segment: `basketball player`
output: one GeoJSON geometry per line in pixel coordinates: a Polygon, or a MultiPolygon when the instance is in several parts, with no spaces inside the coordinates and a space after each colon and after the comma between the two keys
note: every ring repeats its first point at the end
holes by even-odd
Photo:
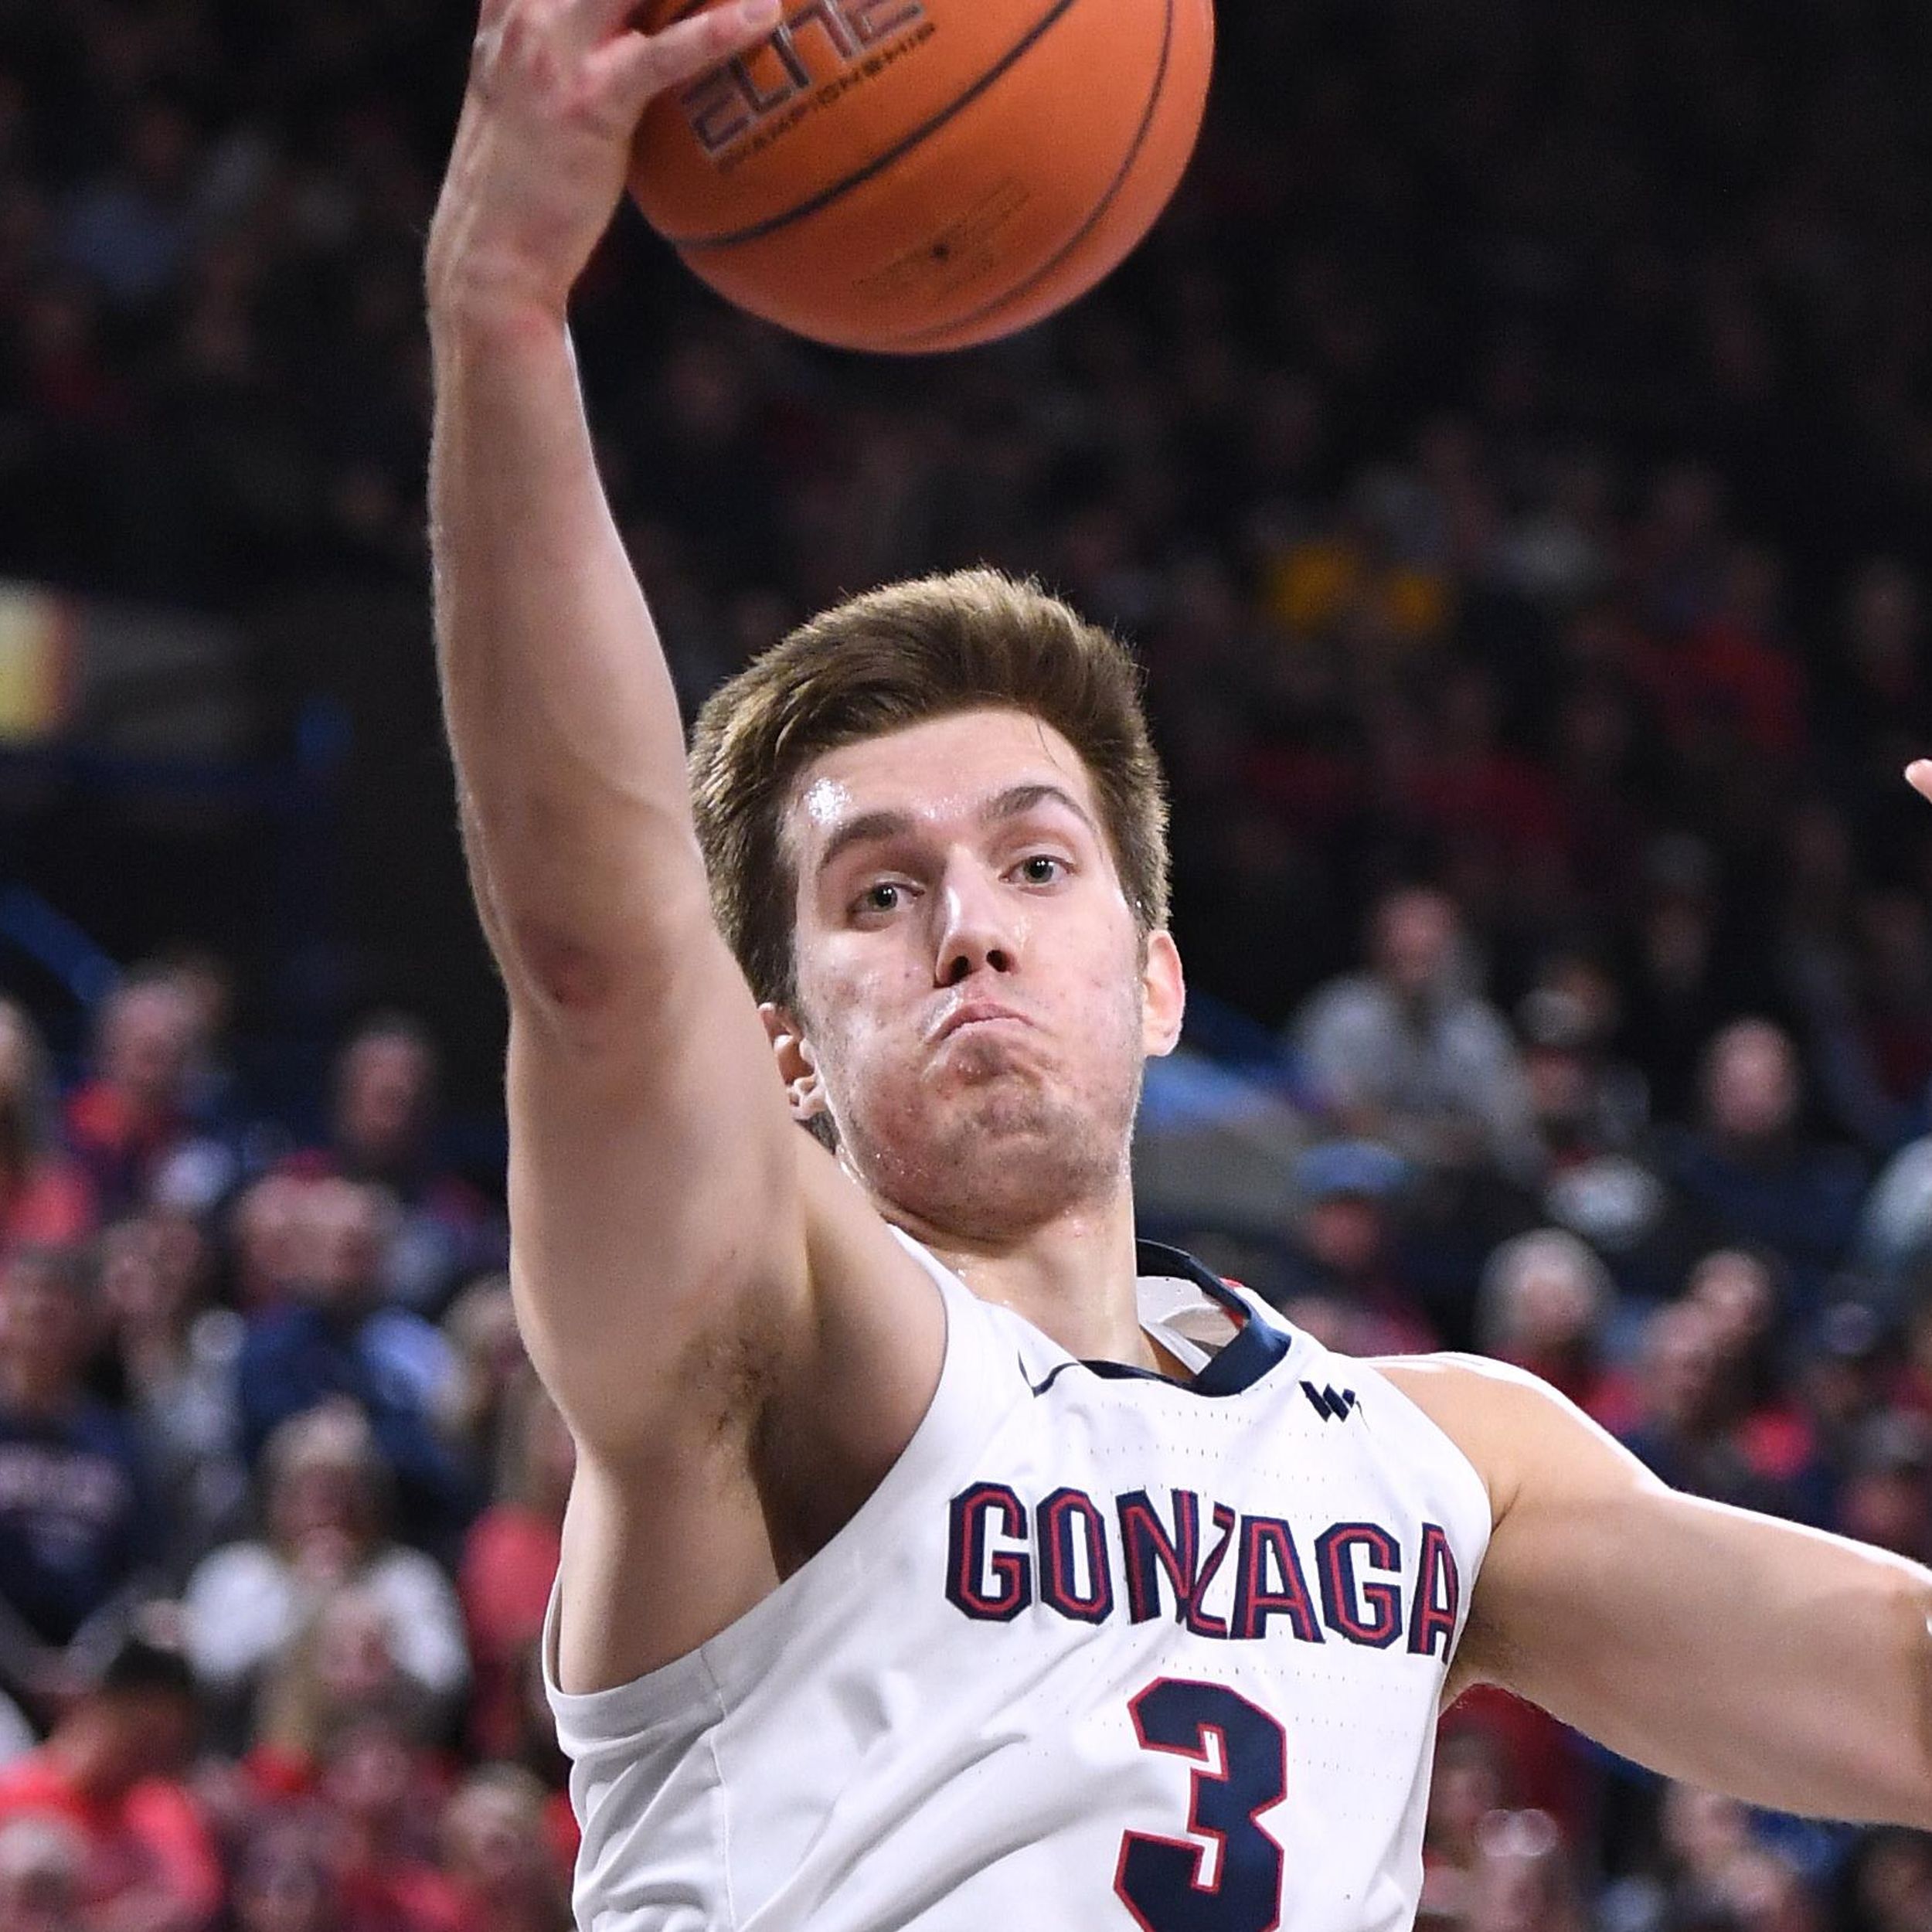
{"type": "Polygon", "coordinates": [[[566,332],[566,301],[621,194],[628,139],[646,100],[769,29],[771,0],[746,0],[645,38],[627,25],[633,0],[486,0],[470,89],[428,251],[437,400],[432,488],[440,654],[475,896],[509,990],[514,1277],[524,1334],[579,1445],[546,1660],[581,1821],[578,1921],[601,1928],[998,1928],[1000,1932],[1391,1932],[1413,1918],[1433,1724],[1442,1700],[1478,1679],[1505,1684],[1660,1770],[1786,1809],[1932,1827],[1932,1574],[1849,1543],[1670,1493],[1546,1386],[1476,1360],[1345,1361],[1175,1254],[1135,1249],[1128,1146],[1143,1060],[1173,1046],[1182,1018],[1157,776],[1121,650],[1055,603],[987,573],[892,588],[825,614],[750,669],[708,708],[688,779],[672,686],[598,484],[566,332]]]}

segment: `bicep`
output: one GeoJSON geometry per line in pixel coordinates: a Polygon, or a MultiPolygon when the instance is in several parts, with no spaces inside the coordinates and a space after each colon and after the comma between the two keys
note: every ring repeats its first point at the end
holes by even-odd
{"type": "Polygon", "coordinates": [[[1520,1392],[1522,1476],[1499,1516],[1475,1592],[1464,1668],[1521,1694],[1623,1754],[1670,1775],[1784,1810],[1925,1825],[1932,1818],[1932,1576],[1902,1560],[1833,1536],[1668,1490],[1594,1427],[1550,1396],[1520,1392]]]}

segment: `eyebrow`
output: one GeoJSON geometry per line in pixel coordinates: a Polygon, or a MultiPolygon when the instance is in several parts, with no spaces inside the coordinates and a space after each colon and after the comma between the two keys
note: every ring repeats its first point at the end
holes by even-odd
{"type": "MultiPolygon", "coordinates": [[[[1046,804],[1058,805],[1073,814],[1097,838],[1100,834],[1090,811],[1065,788],[1050,783],[1032,782],[1006,787],[986,802],[978,814],[982,825],[992,825],[1023,817],[1046,804]]],[[[862,813],[845,821],[832,833],[815,869],[821,877],[845,853],[857,845],[884,842],[910,835],[917,828],[912,815],[890,808],[862,813]]]]}

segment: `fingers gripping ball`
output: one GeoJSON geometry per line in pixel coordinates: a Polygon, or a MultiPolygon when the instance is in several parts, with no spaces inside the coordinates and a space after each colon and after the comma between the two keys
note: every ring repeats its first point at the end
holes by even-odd
{"type": "MultiPolygon", "coordinates": [[[[630,185],[645,215],[702,279],[742,308],[811,338],[850,348],[915,353],[964,346],[1011,333],[1050,314],[1090,289],[1136,245],[1172,195],[1193,146],[1205,104],[1214,33],[1210,0],[786,0],[785,19],[761,45],[654,100],[638,131],[630,185]]],[[[655,0],[641,24],[661,30],[709,0],[655,0]]]]}

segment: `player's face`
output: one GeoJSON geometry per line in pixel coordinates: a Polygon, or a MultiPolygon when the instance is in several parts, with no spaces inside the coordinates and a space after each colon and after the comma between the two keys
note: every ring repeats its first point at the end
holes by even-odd
{"type": "Polygon", "coordinates": [[[781,1060],[801,1117],[828,1111],[838,1128],[842,1157],[881,1202],[964,1240],[1005,1241],[1111,1196],[1125,1183],[1128,1141],[1145,1056],[1170,1049],[1179,1032],[1182,995],[1178,959],[1165,933],[1143,942],[1109,850],[1089,774],[1067,740],[1039,721],[1012,711],[984,709],[935,720],[825,754],[803,774],[787,828],[797,866],[797,1017],[775,1019],[781,1060]]]}

